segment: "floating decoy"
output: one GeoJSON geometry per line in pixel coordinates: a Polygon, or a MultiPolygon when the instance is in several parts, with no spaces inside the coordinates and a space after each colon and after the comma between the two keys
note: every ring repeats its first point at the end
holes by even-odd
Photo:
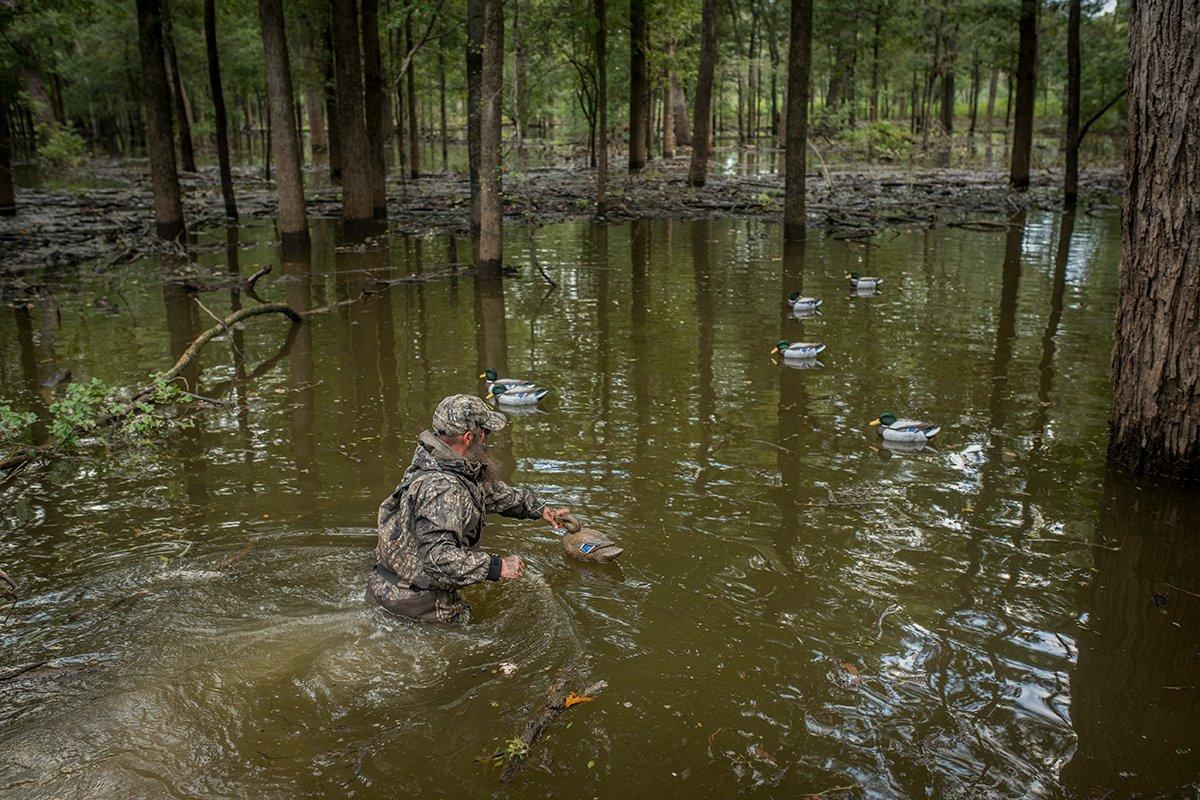
{"type": "Polygon", "coordinates": [[[584,528],[581,522],[573,515],[567,515],[560,520],[567,533],[562,536],[562,546],[566,555],[581,560],[596,563],[607,563],[613,561],[623,553],[623,549],[607,536],[593,529],[584,528]]]}
{"type": "Polygon", "coordinates": [[[893,442],[926,443],[940,431],[940,426],[927,422],[909,419],[897,419],[891,412],[885,412],[869,423],[884,440],[893,442]]]}
{"type": "Polygon", "coordinates": [[[882,284],[884,279],[880,277],[869,277],[861,276],[858,272],[854,271],[845,276],[855,290],[872,290],[876,289],[882,284]]]}
{"type": "Polygon", "coordinates": [[[822,304],[822,300],[812,297],[802,296],[797,292],[792,292],[786,301],[788,306],[795,312],[810,311],[814,311],[822,304]]]}
{"type": "Polygon", "coordinates": [[[511,387],[507,387],[499,383],[494,383],[489,387],[489,391],[485,399],[490,400],[494,399],[502,405],[515,406],[529,406],[537,403],[548,394],[549,390],[530,383],[521,384],[511,387]]]}
{"type": "Polygon", "coordinates": [[[790,343],[785,340],[780,340],[772,350],[772,354],[781,353],[785,359],[806,360],[814,358],[827,348],[824,343],[802,342],[790,343]]]}
{"type": "Polygon", "coordinates": [[[484,372],[479,375],[479,379],[484,380],[491,386],[498,385],[504,386],[507,389],[522,386],[533,386],[532,382],[524,379],[506,378],[500,378],[496,371],[491,368],[487,368],[484,372]]]}

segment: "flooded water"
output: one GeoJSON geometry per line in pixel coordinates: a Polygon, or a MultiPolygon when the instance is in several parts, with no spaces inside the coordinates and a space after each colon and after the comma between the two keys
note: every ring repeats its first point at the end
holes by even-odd
{"type": "MultiPolygon", "coordinates": [[[[1006,232],[900,231],[855,244],[814,235],[804,247],[783,247],[779,228],[748,220],[542,227],[533,240],[554,290],[530,266],[524,231],[508,230],[507,260],[520,274],[502,280],[443,274],[468,244],[433,236],[358,247],[318,221],[312,261],[287,262],[257,284],[261,297],[308,309],[357,297],[378,279],[430,275],[290,328],[282,318],[260,317],[203,350],[188,386],[220,404],[191,416],[194,425],[146,446],[92,447],[21,476],[2,495],[0,563],[22,586],[0,633],[0,793],[7,797],[473,797],[501,792],[498,772],[484,761],[520,731],[562,664],[578,663],[579,687],[603,678],[609,688],[556,721],[508,792],[518,796],[1011,797],[1196,796],[1200,755],[1200,513],[1192,495],[1105,472],[1108,365],[1120,235],[1115,216],[1035,214],[1013,217],[1006,232]],[[551,387],[537,414],[513,416],[497,447],[511,479],[569,506],[627,548],[617,566],[569,563],[545,524],[494,519],[482,545],[527,559],[526,580],[468,588],[476,619],[468,628],[417,627],[362,604],[377,505],[397,483],[434,405],[446,393],[483,391],[475,377],[486,366],[551,387]],[[865,423],[887,410],[941,424],[936,440],[920,451],[886,448],[865,423]],[[767,354],[779,339],[825,342],[819,365],[798,370],[767,354]],[[794,320],[780,302],[792,290],[824,298],[819,317],[794,320]],[[880,295],[850,297],[843,275],[850,270],[886,277],[880,295]]],[[[184,267],[200,285],[279,262],[269,227],[201,234],[189,265],[140,262],[96,276],[72,271],[43,276],[47,297],[0,316],[0,397],[43,416],[54,395],[41,382],[59,368],[130,387],[168,366],[212,317],[253,300],[227,288],[194,295],[163,277],[184,267]]]]}

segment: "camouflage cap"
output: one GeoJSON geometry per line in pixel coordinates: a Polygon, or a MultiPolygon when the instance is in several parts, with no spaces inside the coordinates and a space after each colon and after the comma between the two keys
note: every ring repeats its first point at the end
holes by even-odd
{"type": "Polygon", "coordinates": [[[473,395],[459,394],[444,398],[438,405],[433,415],[432,428],[435,433],[449,435],[460,435],[476,428],[486,428],[492,431],[498,431],[506,426],[506,417],[494,410],[482,399],[473,395]]]}

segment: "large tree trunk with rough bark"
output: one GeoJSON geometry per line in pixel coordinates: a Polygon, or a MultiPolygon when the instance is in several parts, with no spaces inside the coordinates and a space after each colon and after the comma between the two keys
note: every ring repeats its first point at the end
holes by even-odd
{"type": "Polygon", "coordinates": [[[238,215],[232,181],[228,134],[228,125],[220,70],[216,31],[215,0],[205,0],[203,9],[208,75],[214,110],[215,137],[221,185],[226,217],[230,220],[236,220],[238,215]]]}
{"type": "Polygon", "coordinates": [[[326,114],[328,150],[329,154],[329,175],[332,182],[337,183],[341,181],[342,169],[341,150],[336,93],[336,81],[334,73],[334,56],[331,26],[326,22],[323,35],[325,46],[323,55],[324,95],[326,114]]]}
{"type": "Polygon", "coordinates": [[[596,195],[597,215],[603,217],[606,213],[606,192],[608,161],[607,96],[607,13],[606,0],[594,0],[594,12],[597,24],[595,45],[597,69],[597,101],[596,166],[597,172],[596,195]]]}
{"type": "Polygon", "coordinates": [[[1029,187],[1036,87],[1037,34],[1038,0],[1021,0],[1019,20],[1019,41],[1016,96],[1014,108],[1014,126],[1010,173],[1010,184],[1014,189],[1023,190],[1029,187]]]}
{"type": "Polygon", "coordinates": [[[169,240],[179,239],[185,229],[179,182],[176,169],[171,112],[171,90],[166,71],[160,0],[137,0],[139,48],[147,110],[147,144],[154,197],[156,228],[159,237],[169,240]]]}
{"type": "Polygon", "coordinates": [[[480,232],[477,265],[483,273],[498,273],[502,263],[502,227],[503,205],[501,171],[501,138],[503,83],[503,47],[504,41],[503,0],[483,0],[484,13],[480,86],[479,182],[480,232]]]}
{"type": "Polygon", "coordinates": [[[467,32],[466,69],[468,95],[467,111],[468,168],[471,199],[471,238],[474,262],[478,264],[480,228],[480,125],[482,58],[484,31],[484,0],[467,0],[467,32]]]}
{"type": "Polygon", "coordinates": [[[181,162],[182,169],[187,172],[197,172],[193,142],[191,130],[191,113],[178,65],[170,16],[169,2],[164,1],[161,6],[163,25],[163,37],[174,103],[176,121],[178,125],[181,162]]]}
{"type": "MultiPolygon", "coordinates": [[[[664,159],[670,159],[674,157],[675,151],[675,130],[672,91],[674,80],[673,72],[668,66],[663,84],[662,107],[662,155],[664,159]]],[[[667,46],[667,56],[669,60],[673,60],[675,45],[672,39],[667,46]]]]}
{"type": "Polygon", "coordinates": [[[678,82],[678,74],[672,73],[671,80],[672,104],[673,108],[672,116],[674,123],[674,135],[677,146],[691,146],[693,142],[691,129],[691,125],[687,111],[687,100],[678,82]]]}
{"type": "Polygon", "coordinates": [[[791,0],[790,40],[788,56],[788,73],[786,111],[784,238],[788,241],[800,241],[806,237],[805,193],[806,189],[806,155],[811,63],[812,0],[791,0]]]}
{"type": "Polygon", "coordinates": [[[408,125],[409,175],[414,180],[420,177],[420,136],[417,97],[415,83],[415,45],[412,30],[412,12],[408,12],[405,19],[405,49],[414,55],[409,62],[406,78],[407,94],[406,98],[408,125]]]}
{"type": "Polygon", "coordinates": [[[1115,398],[1110,425],[1109,456],[1133,471],[1191,480],[1200,479],[1200,244],[1200,88],[1200,0],[1139,0],[1131,10],[1129,29],[1128,114],[1119,295],[1112,365],[1115,398]]]}
{"type": "Polygon", "coordinates": [[[646,137],[648,122],[646,113],[647,105],[647,85],[648,81],[646,55],[648,36],[645,0],[630,0],[630,89],[629,112],[629,150],[628,167],[630,171],[640,170],[645,166],[647,154],[646,149],[646,137]]]}
{"type": "Polygon", "coordinates": [[[711,145],[713,118],[713,89],[716,60],[716,0],[702,0],[701,42],[696,93],[694,100],[693,146],[688,178],[688,184],[695,187],[704,186],[706,182],[711,145]]]}
{"type": "Polygon", "coordinates": [[[1067,85],[1065,139],[1064,146],[1065,153],[1064,202],[1069,207],[1076,205],[1078,194],[1078,162],[1080,118],[1080,46],[1081,0],[1069,0],[1067,40],[1067,85]]]}
{"type": "Polygon", "coordinates": [[[387,215],[385,139],[383,123],[384,87],[378,21],[378,0],[360,0],[362,43],[365,134],[369,156],[370,173],[369,177],[373,216],[377,219],[385,219],[387,215]]]}
{"type": "Polygon", "coordinates": [[[16,216],[16,206],[11,161],[11,145],[9,129],[8,104],[5,100],[0,100],[0,216],[16,216]]]}
{"type": "Polygon", "coordinates": [[[278,199],[278,220],[281,244],[285,252],[299,252],[308,248],[309,242],[297,127],[290,122],[295,119],[295,104],[285,32],[281,0],[259,0],[259,12],[268,90],[268,99],[271,118],[275,121],[272,131],[271,144],[276,164],[276,183],[278,199]]]}
{"type": "Polygon", "coordinates": [[[360,66],[359,19],[356,0],[332,0],[333,22],[332,26],[336,57],[335,64],[338,125],[343,185],[343,218],[353,225],[369,221],[374,217],[374,193],[371,179],[373,170],[364,117],[362,71],[360,66]]]}

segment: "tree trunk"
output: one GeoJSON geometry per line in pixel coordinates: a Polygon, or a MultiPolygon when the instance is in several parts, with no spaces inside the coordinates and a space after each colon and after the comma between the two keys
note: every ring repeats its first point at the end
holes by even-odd
{"type": "Polygon", "coordinates": [[[955,72],[954,67],[957,55],[952,37],[946,36],[945,41],[944,62],[941,87],[942,95],[941,122],[944,134],[948,137],[952,136],[953,130],[955,103],[955,72]]]}
{"type": "Polygon", "coordinates": [[[385,141],[383,119],[384,86],[378,20],[378,0],[360,0],[363,77],[363,101],[366,145],[368,149],[369,178],[373,218],[381,220],[387,217],[385,141]]]}
{"type": "Polygon", "coordinates": [[[873,123],[878,120],[879,104],[879,59],[881,24],[883,9],[882,4],[876,8],[872,44],[872,57],[870,87],[869,121],[873,123]]]}
{"type": "Polygon", "coordinates": [[[594,126],[596,141],[596,168],[597,172],[596,195],[597,215],[603,217],[606,213],[606,189],[608,164],[607,95],[607,17],[606,0],[594,0],[594,12],[597,24],[595,44],[597,69],[597,120],[594,126]]]}
{"type": "Polygon", "coordinates": [[[806,221],[805,202],[806,179],[807,115],[810,85],[812,21],[812,0],[791,0],[790,40],[788,57],[787,116],[786,126],[784,235],[785,241],[803,241],[806,235],[806,221]]]}
{"type": "Polygon", "coordinates": [[[630,90],[629,113],[629,143],[628,170],[635,171],[642,169],[646,162],[646,125],[647,75],[646,54],[648,33],[647,28],[645,0],[630,0],[630,90]]]}
{"type": "Polygon", "coordinates": [[[182,170],[186,172],[197,172],[191,130],[191,116],[185,96],[182,80],[177,61],[168,2],[162,2],[161,6],[162,18],[163,36],[177,122],[179,127],[179,139],[182,170]]]}
{"type": "Polygon", "coordinates": [[[479,179],[480,231],[477,267],[485,273],[498,274],[502,263],[502,226],[503,206],[501,168],[501,142],[503,75],[503,45],[504,39],[503,0],[483,0],[484,15],[480,85],[479,179]]]}
{"type": "Polygon", "coordinates": [[[474,262],[478,264],[481,226],[480,207],[480,127],[482,60],[484,30],[485,0],[468,0],[467,11],[467,25],[468,31],[466,57],[466,68],[468,95],[467,116],[468,160],[472,211],[471,226],[471,237],[474,262]]]}
{"type": "Polygon", "coordinates": [[[978,104],[978,97],[981,79],[979,58],[977,50],[973,51],[972,63],[971,82],[969,136],[973,141],[976,131],[977,126],[978,104]]]}
{"type": "Polygon", "coordinates": [[[215,23],[215,0],[204,0],[204,27],[209,81],[214,110],[215,137],[223,199],[227,219],[236,221],[238,217],[231,173],[228,134],[228,125],[221,78],[215,23]]]}
{"type": "MultiPolygon", "coordinates": [[[[33,136],[28,137],[32,144],[45,144],[52,132],[62,124],[46,86],[46,81],[42,72],[32,65],[24,64],[20,69],[22,79],[37,125],[33,136]]],[[[28,46],[19,45],[13,49],[29,58],[34,58],[28,46]]]]}
{"type": "Polygon", "coordinates": [[[670,65],[674,58],[675,46],[674,39],[670,39],[667,44],[667,52],[668,66],[664,78],[662,108],[662,155],[664,159],[672,159],[675,154],[675,139],[672,90],[675,81],[670,65]]]}
{"type": "Polygon", "coordinates": [[[1081,0],[1069,0],[1067,39],[1067,79],[1065,151],[1064,200],[1068,208],[1075,207],[1078,195],[1078,157],[1080,133],[1080,50],[1081,0]]]}
{"type": "Polygon", "coordinates": [[[1141,0],[1131,9],[1129,25],[1128,116],[1119,294],[1112,364],[1115,399],[1110,426],[1109,456],[1133,471],[1191,480],[1200,479],[1200,295],[1200,148],[1200,29],[1200,0],[1141,0]]]}
{"type": "Polygon", "coordinates": [[[678,83],[678,74],[672,74],[672,84],[671,89],[672,93],[673,113],[675,141],[677,146],[691,146],[693,142],[690,122],[687,110],[687,102],[683,92],[678,83]]]}
{"type": "Polygon", "coordinates": [[[154,197],[157,236],[171,241],[180,238],[185,229],[178,177],[176,170],[171,113],[171,91],[166,72],[160,0],[137,0],[139,47],[147,109],[147,143],[154,197]]]}
{"type": "Polygon", "coordinates": [[[1017,75],[1016,101],[1014,111],[1014,125],[1009,184],[1015,189],[1023,190],[1029,187],[1032,149],[1032,141],[1036,92],[1037,22],[1039,0],[1021,0],[1019,22],[1019,45],[1017,75]]]}
{"type": "MultiPolygon", "coordinates": [[[[420,152],[418,110],[415,83],[415,55],[409,62],[406,78],[407,91],[408,139],[409,156],[408,163],[410,177],[416,180],[420,175],[420,152]]],[[[414,52],[415,43],[412,32],[412,11],[405,16],[405,34],[406,50],[409,54],[414,52]]]]}
{"type": "Polygon", "coordinates": [[[11,217],[16,215],[16,207],[14,187],[12,176],[10,128],[9,122],[8,105],[6,100],[0,98],[0,216],[11,217]]]}
{"type": "Polygon", "coordinates": [[[448,173],[448,136],[446,90],[446,75],[444,49],[439,41],[438,48],[439,103],[440,109],[440,135],[442,171],[448,173]]]}
{"type": "Polygon", "coordinates": [[[713,103],[712,98],[716,56],[716,0],[702,0],[701,40],[696,95],[694,102],[693,146],[688,178],[688,185],[695,187],[704,186],[706,182],[711,143],[713,103]]]}
{"type": "Polygon", "coordinates": [[[519,0],[512,0],[513,75],[512,84],[512,108],[511,115],[514,126],[515,141],[518,152],[524,152],[524,132],[521,109],[522,76],[524,69],[524,62],[520,34],[520,5],[519,0]]]}
{"type": "Polygon", "coordinates": [[[331,0],[333,15],[333,35],[336,56],[335,67],[339,142],[341,151],[343,186],[343,217],[353,228],[374,218],[375,196],[372,180],[372,159],[364,118],[362,71],[360,65],[359,20],[356,0],[331,0]]]}
{"type": "Polygon", "coordinates": [[[300,159],[297,128],[292,123],[295,118],[295,104],[285,32],[282,4],[282,0],[259,0],[258,4],[268,91],[269,112],[273,123],[271,142],[276,163],[276,181],[278,200],[278,219],[281,242],[284,252],[302,252],[310,247],[300,159]]]}
{"type": "Polygon", "coordinates": [[[334,70],[334,54],[331,30],[327,23],[324,32],[325,49],[323,69],[324,77],[324,91],[329,159],[329,173],[331,182],[337,183],[341,182],[342,168],[341,149],[338,116],[339,118],[334,70]]]}

